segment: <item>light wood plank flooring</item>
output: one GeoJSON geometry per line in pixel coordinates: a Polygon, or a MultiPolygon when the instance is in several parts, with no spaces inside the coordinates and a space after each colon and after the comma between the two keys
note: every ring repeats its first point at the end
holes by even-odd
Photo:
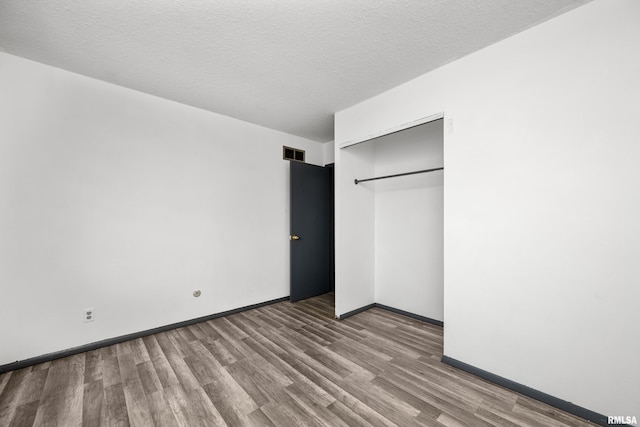
{"type": "Polygon", "coordinates": [[[333,320],[333,294],[328,294],[294,304],[284,302],[115,345],[0,375],[0,426],[214,426],[218,425],[295,426],[300,425],[323,426],[577,426],[592,425],[581,419],[484,381],[440,362],[442,354],[442,328],[375,308],[342,321],[333,320]]]}

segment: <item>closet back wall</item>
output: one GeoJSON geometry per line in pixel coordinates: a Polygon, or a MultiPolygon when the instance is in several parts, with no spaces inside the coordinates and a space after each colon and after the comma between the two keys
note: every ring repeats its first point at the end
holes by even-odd
{"type": "Polygon", "coordinates": [[[322,165],[322,145],[314,142],[113,85],[5,54],[0,53],[0,296],[0,365],[101,340],[286,296],[289,292],[288,191],[288,162],[281,159],[282,145],[305,149],[308,162],[322,165]],[[94,307],[97,315],[93,323],[82,322],[82,308],[94,307]],[[201,298],[191,296],[194,289],[202,290],[201,298]]]}
{"type": "MultiPolygon", "coordinates": [[[[437,320],[443,321],[444,262],[443,257],[443,170],[375,181],[375,302],[437,320]]],[[[379,176],[442,167],[443,163],[443,119],[379,138],[371,142],[375,145],[375,176],[379,176]]]]}

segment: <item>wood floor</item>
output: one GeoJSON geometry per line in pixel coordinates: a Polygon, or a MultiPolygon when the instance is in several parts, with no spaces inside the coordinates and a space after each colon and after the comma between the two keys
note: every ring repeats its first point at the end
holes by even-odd
{"type": "Polygon", "coordinates": [[[213,426],[217,425],[296,426],[415,426],[575,426],[592,425],[581,419],[484,381],[440,362],[442,354],[442,328],[375,308],[341,321],[333,320],[333,294],[295,303],[283,302],[7,373],[0,376],[0,426],[213,426]]]}

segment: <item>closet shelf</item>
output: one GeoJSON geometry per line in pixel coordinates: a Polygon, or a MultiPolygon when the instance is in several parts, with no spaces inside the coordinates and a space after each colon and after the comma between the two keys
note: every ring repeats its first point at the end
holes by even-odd
{"type": "Polygon", "coordinates": [[[356,185],[361,182],[363,182],[382,179],[392,178],[402,176],[417,174],[432,172],[442,170],[444,170],[444,167],[438,167],[440,168],[435,168],[416,171],[409,172],[390,175],[377,177],[358,180],[359,179],[355,179],[354,182],[356,185]]]}

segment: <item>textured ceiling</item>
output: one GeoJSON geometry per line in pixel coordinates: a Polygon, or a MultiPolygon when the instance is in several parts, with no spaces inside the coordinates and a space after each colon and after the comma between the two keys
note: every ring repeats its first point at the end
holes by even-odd
{"type": "Polygon", "coordinates": [[[589,0],[181,0],[0,0],[0,50],[74,72],[321,142],[333,140],[333,113],[384,91],[442,65],[583,4],[589,0]]]}

